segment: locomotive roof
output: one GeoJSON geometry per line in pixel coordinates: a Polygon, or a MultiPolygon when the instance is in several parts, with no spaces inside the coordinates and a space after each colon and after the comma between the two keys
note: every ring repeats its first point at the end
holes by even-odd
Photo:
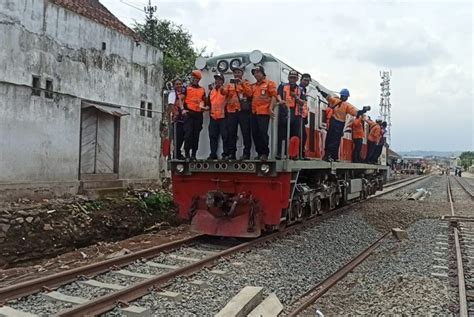
{"type": "MultiPolygon", "coordinates": [[[[233,53],[229,53],[216,56],[207,59],[207,65],[211,67],[215,67],[216,66],[218,61],[222,59],[242,58],[244,63],[249,63],[250,61],[250,57],[249,59],[250,52],[235,52],[233,53]]],[[[263,57],[262,62],[282,62],[270,54],[266,53],[263,53],[263,57]]]]}

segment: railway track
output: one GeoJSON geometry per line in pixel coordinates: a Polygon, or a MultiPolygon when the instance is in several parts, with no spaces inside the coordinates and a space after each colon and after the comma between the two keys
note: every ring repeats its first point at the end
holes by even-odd
{"type": "MultiPolygon", "coordinates": [[[[474,298],[473,294],[474,290],[474,217],[456,215],[455,202],[451,180],[454,178],[457,183],[462,189],[469,200],[474,199],[474,194],[468,189],[467,185],[463,184],[457,177],[453,177],[448,176],[447,183],[447,188],[448,200],[450,204],[451,216],[445,217],[450,223],[453,237],[452,242],[456,271],[459,301],[459,316],[465,317],[474,315],[474,298]]],[[[459,197],[459,193],[455,194],[459,197]]]]}
{"type": "MultiPolygon", "coordinates": [[[[16,313],[22,313],[7,305],[19,297],[34,298],[42,297],[57,303],[49,314],[54,314],[60,316],[80,316],[101,314],[111,310],[121,303],[126,306],[132,301],[154,290],[160,291],[162,287],[177,277],[194,273],[207,267],[211,267],[217,260],[276,239],[282,238],[326,220],[350,208],[351,204],[324,215],[287,228],[283,231],[272,233],[256,239],[250,240],[223,240],[200,236],[185,239],[104,261],[6,287],[0,290],[0,303],[6,304],[0,310],[0,315],[12,316],[16,313]],[[89,289],[100,289],[100,292],[91,292],[87,298],[61,293],[61,289],[67,291],[67,286],[74,283],[84,285],[89,289]],[[156,274],[140,273],[141,267],[146,267],[148,272],[153,269],[156,274]],[[109,279],[111,276],[121,277],[109,279]]],[[[425,178],[425,176],[390,185],[382,192],[371,197],[376,197],[408,185],[425,178]]],[[[162,292],[164,296],[174,296],[168,292],[162,292]]]]}

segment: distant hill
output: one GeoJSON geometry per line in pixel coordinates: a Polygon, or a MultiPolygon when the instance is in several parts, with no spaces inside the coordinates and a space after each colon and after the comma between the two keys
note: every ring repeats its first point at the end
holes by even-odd
{"type": "Polygon", "coordinates": [[[397,153],[403,156],[415,156],[430,157],[434,156],[441,157],[456,157],[460,155],[463,151],[420,151],[417,150],[413,151],[397,151],[397,153]]]}

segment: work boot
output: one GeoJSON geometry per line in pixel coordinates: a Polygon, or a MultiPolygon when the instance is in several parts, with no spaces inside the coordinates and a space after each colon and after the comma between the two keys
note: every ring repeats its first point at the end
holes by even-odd
{"type": "Polygon", "coordinates": [[[259,160],[261,156],[260,155],[256,155],[258,156],[254,157],[254,160],[259,160]]]}
{"type": "Polygon", "coordinates": [[[241,160],[250,160],[250,155],[245,154],[241,156],[240,159],[241,160]]]}
{"type": "Polygon", "coordinates": [[[281,156],[280,155],[276,155],[275,158],[277,160],[281,160],[281,156]]]}
{"type": "Polygon", "coordinates": [[[218,159],[217,155],[215,155],[211,154],[207,159],[208,160],[217,160],[218,159]]]}
{"type": "Polygon", "coordinates": [[[268,159],[268,155],[262,154],[264,155],[261,155],[259,159],[262,161],[266,161],[268,159]]]}
{"type": "MultiPolygon", "coordinates": [[[[225,159],[230,160],[236,160],[236,155],[234,154],[232,155],[225,156],[227,157],[225,159]]],[[[224,159],[224,157],[222,158],[224,159]]]]}

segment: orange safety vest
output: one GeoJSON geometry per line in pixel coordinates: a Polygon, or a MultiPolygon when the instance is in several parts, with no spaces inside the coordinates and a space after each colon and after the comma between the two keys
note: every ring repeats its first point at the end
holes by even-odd
{"type": "Polygon", "coordinates": [[[200,106],[203,101],[205,97],[205,92],[204,88],[199,86],[199,87],[188,86],[186,90],[186,96],[184,101],[187,106],[188,109],[194,111],[198,112],[202,112],[203,111],[200,107],[200,106]]]}
{"type": "Polygon", "coordinates": [[[275,82],[265,79],[258,83],[254,83],[252,86],[252,113],[257,114],[270,115],[271,111],[270,106],[271,108],[271,103],[272,97],[276,97],[278,94],[275,82]]]}
{"type": "Polygon", "coordinates": [[[326,113],[326,121],[327,129],[329,129],[330,122],[333,114],[333,109],[329,107],[328,107],[325,109],[326,113]]]}
{"type": "Polygon", "coordinates": [[[241,110],[241,105],[239,99],[240,98],[241,100],[252,95],[252,89],[248,80],[244,80],[242,83],[236,84],[231,83],[227,84],[223,90],[223,94],[227,96],[227,105],[226,103],[227,112],[232,113],[236,112],[241,110]]]}
{"type": "MultiPolygon", "coordinates": [[[[296,98],[291,96],[291,88],[289,84],[287,84],[283,86],[283,100],[285,101],[287,106],[291,109],[295,108],[295,116],[299,116],[300,114],[300,108],[298,104],[297,106],[296,98]]],[[[301,91],[300,89],[297,85],[293,91],[297,97],[301,97],[301,91]]]]}
{"type": "Polygon", "coordinates": [[[353,105],[346,101],[342,101],[338,98],[330,96],[326,98],[329,104],[329,106],[333,108],[333,115],[335,119],[341,122],[345,122],[346,116],[346,114],[349,114],[353,116],[356,116],[358,111],[353,105]]]}
{"type": "Polygon", "coordinates": [[[364,136],[364,132],[363,123],[361,119],[362,118],[357,118],[353,121],[352,126],[352,138],[355,139],[362,139],[364,136]]]}
{"type": "Polygon", "coordinates": [[[210,104],[210,115],[213,119],[217,120],[218,119],[223,119],[225,116],[225,114],[226,96],[222,94],[221,93],[220,91],[214,88],[215,89],[212,89],[209,96],[210,104]]]}
{"type": "Polygon", "coordinates": [[[381,137],[381,126],[378,124],[376,124],[371,127],[370,132],[368,138],[368,140],[377,144],[379,141],[381,137]]]}

